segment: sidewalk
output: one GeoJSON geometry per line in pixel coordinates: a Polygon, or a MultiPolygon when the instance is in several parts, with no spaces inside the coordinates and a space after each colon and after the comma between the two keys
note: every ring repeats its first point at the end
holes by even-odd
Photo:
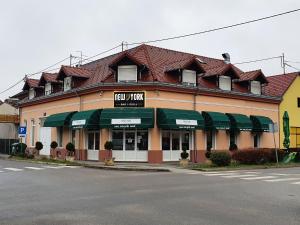
{"type": "Polygon", "coordinates": [[[0,159],[7,160],[10,156],[11,155],[1,154],[0,155],[0,159]]]}
{"type": "Polygon", "coordinates": [[[154,164],[144,163],[130,162],[124,163],[126,162],[116,162],[114,166],[105,166],[103,162],[83,161],[73,161],[80,164],[85,167],[91,168],[102,169],[112,170],[131,171],[160,172],[172,172],[176,170],[180,169],[178,163],[174,163],[154,164]]]}

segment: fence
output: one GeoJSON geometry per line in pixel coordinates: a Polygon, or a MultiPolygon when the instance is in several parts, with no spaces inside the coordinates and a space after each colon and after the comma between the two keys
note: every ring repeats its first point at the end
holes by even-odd
{"type": "Polygon", "coordinates": [[[13,143],[17,143],[20,141],[17,139],[0,139],[0,154],[10,154],[11,150],[11,146],[13,143]]]}

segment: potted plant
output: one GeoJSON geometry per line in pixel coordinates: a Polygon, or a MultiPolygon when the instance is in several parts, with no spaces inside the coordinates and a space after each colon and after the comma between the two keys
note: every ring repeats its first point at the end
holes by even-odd
{"type": "Polygon", "coordinates": [[[56,158],[56,151],[55,151],[58,146],[58,143],[56,141],[52,141],[50,145],[51,149],[50,150],[50,157],[52,158],[56,158]]]}
{"type": "Polygon", "coordinates": [[[67,143],[66,147],[67,153],[66,160],[69,161],[74,161],[75,157],[74,155],[75,151],[75,147],[73,143],[69,142],[70,143],[67,143]]]}
{"type": "Polygon", "coordinates": [[[41,142],[37,141],[35,144],[35,150],[37,150],[33,152],[34,157],[35,155],[39,156],[41,154],[38,152],[41,152],[39,151],[43,149],[43,144],[41,142]]]}
{"type": "Polygon", "coordinates": [[[182,167],[187,167],[189,162],[188,158],[189,156],[189,152],[188,154],[187,150],[185,146],[182,150],[181,154],[180,165],[182,167]]]}
{"type": "Polygon", "coordinates": [[[106,142],[104,146],[104,147],[107,152],[107,156],[104,160],[105,165],[109,166],[113,166],[114,164],[114,157],[112,157],[112,153],[113,145],[112,141],[106,141],[106,142]]]}

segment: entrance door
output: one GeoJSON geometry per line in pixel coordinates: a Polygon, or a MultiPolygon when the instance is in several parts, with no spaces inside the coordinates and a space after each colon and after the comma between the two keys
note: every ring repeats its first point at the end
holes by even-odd
{"type": "Polygon", "coordinates": [[[49,156],[50,154],[51,135],[51,127],[40,127],[40,141],[41,141],[43,145],[43,149],[40,151],[40,155],[44,155],[49,156]]]}
{"type": "Polygon", "coordinates": [[[112,134],[113,150],[113,158],[114,156],[116,161],[137,161],[146,162],[148,159],[148,131],[146,130],[112,130],[112,134]]]}
{"type": "Polygon", "coordinates": [[[97,131],[89,131],[87,135],[87,159],[90,160],[94,160],[98,161],[99,159],[99,144],[100,146],[99,137],[99,132],[97,131]]]}
{"type": "Polygon", "coordinates": [[[162,131],[162,145],[163,157],[163,161],[178,161],[181,157],[181,153],[183,149],[187,150],[188,154],[189,153],[192,145],[191,141],[192,133],[188,131],[162,131]]]}

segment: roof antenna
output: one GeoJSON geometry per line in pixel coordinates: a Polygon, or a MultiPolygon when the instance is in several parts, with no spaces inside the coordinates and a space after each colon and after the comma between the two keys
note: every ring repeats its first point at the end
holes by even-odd
{"type": "Polygon", "coordinates": [[[230,64],[230,57],[229,53],[223,53],[222,56],[224,58],[224,62],[227,64],[230,64]]]}
{"type": "Polygon", "coordinates": [[[128,42],[124,41],[122,41],[121,45],[122,49],[122,53],[125,49],[125,51],[128,50],[128,42]]]}
{"type": "Polygon", "coordinates": [[[281,58],[280,56],[281,60],[281,66],[283,69],[283,73],[286,74],[286,69],[285,56],[283,52],[281,58]]]}

